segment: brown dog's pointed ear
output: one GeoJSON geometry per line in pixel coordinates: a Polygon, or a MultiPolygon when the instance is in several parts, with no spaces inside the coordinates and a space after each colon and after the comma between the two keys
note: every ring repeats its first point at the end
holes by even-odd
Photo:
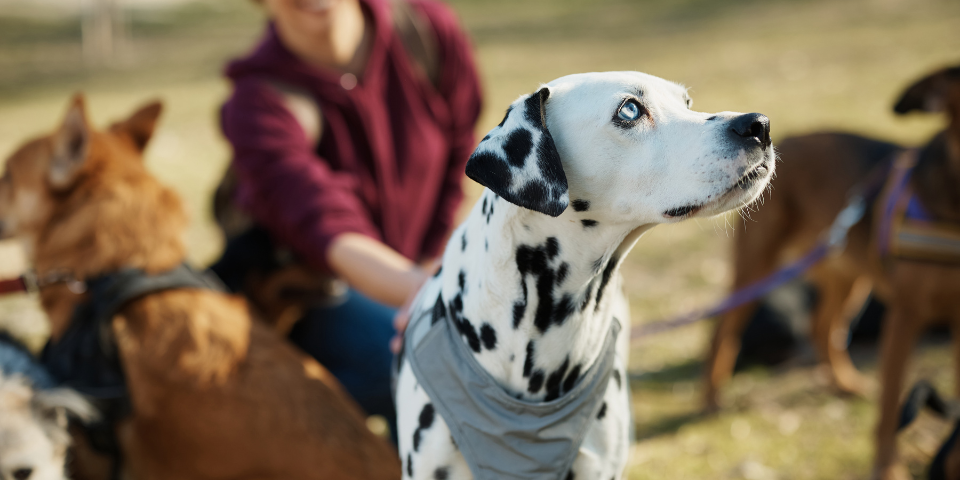
{"type": "Polygon", "coordinates": [[[142,152],[153,135],[157,122],[163,108],[162,102],[158,100],[154,100],[136,110],[130,117],[125,120],[116,123],[111,126],[111,131],[120,134],[126,134],[133,142],[138,151],[142,152]]]}
{"type": "Polygon", "coordinates": [[[960,87],[960,66],[940,70],[921,79],[908,87],[894,106],[894,111],[900,115],[916,110],[933,113],[942,112],[946,109],[949,91],[951,87],[956,88],[960,87]]]}
{"type": "Polygon", "coordinates": [[[49,170],[49,180],[52,186],[57,189],[63,189],[71,185],[87,156],[91,134],[85,108],[85,101],[82,94],[76,94],[71,101],[63,121],[53,137],[53,154],[49,170]]]}

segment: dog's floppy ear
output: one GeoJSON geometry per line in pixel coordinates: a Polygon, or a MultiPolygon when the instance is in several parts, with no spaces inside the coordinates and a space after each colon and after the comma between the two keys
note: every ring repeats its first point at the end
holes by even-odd
{"type": "Polygon", "coordinates": [[[550,92],[546,86],[539,90],[514,102],[508,110],[502,122],[482,140],[466,165],[466,175],[511,203],[555,217],[560,215],[569,204],[568,184],[556,146],[546,123],[546,105],[550,92]]]}
{"type": "Polygon", "coordinates": [[[916,110],[933,113],[942,112],[946,109],[950,88],[960,88],[960,66],[940,70],[921,79],[907,88],[895,105],[894,110],[897,114],[904,114],[916,110]]]}
{"type": "Polygon", "coordinates": [[[133,142],[138,151],[142,152],[153,135],[157,122],[163,108],[162,102],[154,100],[136,110],[130,117],[125,120],[116,123],[111,126],[111,131],[123,135],[127,135],[133,142]]]}
{"type": "Polygon", "coordinates": [[[77,94],[72,99],[62,123],[53,137],[53,154],[48,172],[50,184],[56,189],[66,188],[72,184],[87,155],[89,147],[91,134],[85,108],[85,101],[82,94],[77,94]]]}

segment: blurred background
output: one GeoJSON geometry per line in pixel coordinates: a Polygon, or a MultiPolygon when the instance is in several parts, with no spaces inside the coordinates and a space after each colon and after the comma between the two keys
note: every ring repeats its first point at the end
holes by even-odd
{"type": "MultiPolygon", "coordinates": [[[[774,141],[789,135],[829,129],[852,131],[919,146],[943,125],[937,116],[893,117],[891,104],[907,84],[938,67],[960,63],[960,2],[953,0],[650,0],[451,0],[476,45],[486,96],[479,135],[498,122],[510,101],[561,75],[596,70],[640,70],[690,86],[695,110],[760,112],[770,116],[774,141]]],[[[223,244],[211,216],[211,194],[230,156],[217,124],[217,112],[229,89],[220,72],[226,60],[249,50],[263,29],[264,15],[253,2],[241,0],[0,0],[0,159],[26,138],[52,130],[73,91],[86,92],[93,121],[101,126],[153,98],[163,99],[167,109],[146,157],[150,170],[181,193],[193,217],[188,236],[191,261],[204,266],[217,256],[223,244]]],[[[701,417],[700,368],[713,327],[709,321],[643,340],[634,347],[631,366],[637,428],[629,479],[867,479],[876,409],[873,395],[867,399],[838,398],[815,370],[810,352],[775,368],[752,368],[738,373],[724,393],[724,413],[701,417]]],[[[703,307],[725,295],[730,280],[729,245],[740,219],[732,216],[659,228],[643,238],[628,260],[624,272],[635,323],[654,321],[703,307]]],[[[0,328],[10,328],[37,347],[46,334],[43,316],[31,298],[0,298],[0,328]]],[[[901,436],[901,449],[918,479],[947,430],[931,420],[901,436]]],[[[935,340],[922,344],[910,378],[928,377],[944,391],[953,391],[949,345],[935,340]]],[[[13,275],[25,268],[18,246],[0,242],[0,278],[13,275]]],[[[875,380],[875,348],[863,346],[852,349],[857,365],[875,380]]],[[[475,198],[480,188],[467,180],[467,191],[475,198]]]]}

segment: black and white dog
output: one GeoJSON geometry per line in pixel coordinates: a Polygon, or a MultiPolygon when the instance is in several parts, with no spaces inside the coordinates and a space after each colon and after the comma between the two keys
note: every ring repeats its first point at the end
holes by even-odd
{"type": "MultiPolygon", "coordinates": [[[[532,404],[554,402],[570,393],[601,358],[614,317],[628,330],[630,324],[628,306],[622,291],[619,264],[640,236],[657,224],[714,215],[749,204],[761,194],[773,174],[775,161],[767,118],[761,114],[703,113],[691,110],[691,99],[681,85],[635,71],[570,75],[554,81],[511,104],[503,121],[484,138],[467,164],[467,175],[487,187],[466,221],[454,232],[444,254],[441,271],[423,287],[411,310],[413,317],[432,314],[434,323],[447,320],[481,368],[508,396],[532,404]]],[[[410,364],[410,329],[397,382],[399,447],[406,479],[466,479],[484,476],[469,467],[449,427],[459,419],[441,417],[410,364]]],[[[631,424],[626,368],[629,335],[623,334],[614,343],[618,360],[597,395],[602,395],[569,469],[559,478],[620,479],[627,461],[631,424]]]]}

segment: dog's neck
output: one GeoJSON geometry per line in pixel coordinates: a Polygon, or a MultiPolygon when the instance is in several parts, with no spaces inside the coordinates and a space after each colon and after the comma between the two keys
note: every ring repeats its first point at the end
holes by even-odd
{"type": "MultiPolygon", "coordinates": [[[[184,261],[185,251],[182,236],[185,218],[179,199],[145,172],[112,176],[78,186],[58,203],[48,223],[34,239],[31,251],[38,278],[66,277],[82,281],[127,268],[141,269],[149,273],[157,273],[172,269],[184,261]]],[[[66,284],[55,284],[40,289],[41,302],[50,320],[52,338],[57,339],[66,329],[76,305],[85,300],[85,295],[72,292],[66,284]]]]}
{"type": "Polygon", "coordinates": [[[620,262],[642,233],[650,229],[609,225],[591,219],[589,208],[582,202],[555,218],[512,205],[487,190],[464,223],[455,231],[447,248],[439,281],[450,318],[483,367],[512,395],[529,400],[551,400],[568,391],[599,357],[617,307],[614,303],[620,296],[620,262]]]}

